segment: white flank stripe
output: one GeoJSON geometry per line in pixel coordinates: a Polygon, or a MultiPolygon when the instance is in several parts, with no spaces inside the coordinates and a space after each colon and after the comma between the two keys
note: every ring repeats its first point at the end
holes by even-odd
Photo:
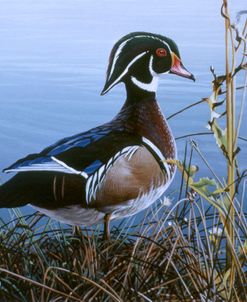
{"type": "Polygon", "coordinates": [[[37,171],[53,171],[64,172],[73,174],[75,173],[73,173],[58,165],[52,165],[48,164],[50,165],[45,165],[41,166],[33,165],[29,167],[27,166],[16,168],[5,170],[6,173],[11,172],[20,172],[37,171]]]}
{"type": "Polygon", "coordinates": [[[139,146],[132,146],[128,151],[125,156],[126,158],[127,156],[128,160],[130,160],[137,150],[138,148],[139,150],[139,146]]]}
{"type": "Polygon", "coordinates": [[[144,137],[142,139],[144,143],[148,145],[160,159],[166,171],[168,179],[169,181],[171,178],[170,169],[168,165],[165,161],[165,158],[162,153],[151,141],[144,137]]]}
{"type": "Polygon", "coordinates": [[[111,158],[106,165],[106,170],[108,170],[108,168],[112,165],[113,159],[114,158],[111,158]]]}
{"type": "Polygon", "coordinates": [[[69,166],[63,162],[52,156],[51,158],[56,162],[70,171],[75,174],[77,174],[81,175],[85,178],[87,179],[88,178],[88,174],[82,171],[79,171],[69,166]]]}
{"type": "Polygon", "coordinates": [[[104,175],[103,173],[105,169],[105,165],[103,165],[103,167],[102,165],[98,171],[98,175],[100,175],[98,177],[99,181],[102,181],[102,179],[104,175]]]}
{"type": "Polygon", "coordinates": [[[131,66],[139,59],[147,53],[148,53],[148,51],[144,51],[146,52],[143,52],[135,57],[127,66],[123,72],[108,88],[108,89],[104,91],[104,93],[108,92],[124,75],[128,72],[128,70],[130,67],[131,66]]]}
{"type": "Polygon", "coordinates": [[[88,177],[90,178],[87,180],[85,189],[86,195],[86,200],[87,204],[90,202],[89,193],[91,185],[92,179],[92,177],[88,177]]]}
{"type": "Polygon", "coordinates": [[[107,163],[103,165],[88,178],[85,191],[86,191],[86,200],[87,204],[89,204],[92,198],[96,198],[96,195],[97,191],[101,186],[105,178],[107,172],[111,167],[114,164],[120,159],[124,156],[125,157],[126,157],[129,161],[136,151],[140,146],[136,145],[132,145],[134,146],[129,146],[124,148],[118,152],[111,158],[109,159],[107,163]]]}
{"type": "Polygon", "coordinates": [[[94,191],[97,184],[96,180],[97,182],[97,175],[98,171],[96,171],[93,175],[92,182],[90,190],[90,197],[89,195],[90,199],[94,196],[94,191]]]}
{"type": "Polygon", "coordinates": [[[69,167],[65,164],[62,165],[60,161],[56,160],[55,162],[52,158],[52,161],[39,164],[33,164],[29,166],[25,166],[11,169],[6,170],[5,172],[19,172],[38,171],[52,171],[63,172],[69,174],[79,174],[86,178],[87,178],[87,174],[83,172],[78,171],[70,167],[69,167]]]}

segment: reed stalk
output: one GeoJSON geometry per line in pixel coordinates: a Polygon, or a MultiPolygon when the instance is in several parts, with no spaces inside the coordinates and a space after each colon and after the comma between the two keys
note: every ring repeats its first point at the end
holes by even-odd
{"type": "MultiPolygon", "coordinates": [[[[226,85],[226,120],[227,142],[227,152],[228,156],[227,165],[227,183],[229,190],[229,202],[228,211],[230,219],[227,219],[225,227],[229,235],[230,240],[232,245],[235,246],[234,224],[235,218],[234,205],[235,187],[234,183],[235,171],[235,167],[234,152],[235,148],[234,144],[235,132],[235,94],[233,73],[235,70],[235,51],[233,42],[232,37],[232,33],[228,8],[228,1],[224,0],[223,5],[224,5],[225,23],[225,63],[226,85]],[[230,64],[230,53],[229,49],[231,49],[231,54],[232,56],[230,64]],[[230,34],[231,39],[228,38],[230,34]]],[[[235,272],[234,262],[232,258],[232,251],[229,246],[229,241],[226,248],[227,262],[227,266],[230,271],[229,284],[231,289],[233,287],[235,276],[234,278],[235,272]]]]}

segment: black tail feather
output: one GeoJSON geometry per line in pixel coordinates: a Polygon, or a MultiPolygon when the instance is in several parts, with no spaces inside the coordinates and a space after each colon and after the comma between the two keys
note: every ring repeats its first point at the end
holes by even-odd
{"type": "Polygon", "coordinates": [[[18,178],[19,178],[17,174],[16,176],[11,179],[2,185],[0,187],[0,208],[10,208],[23,206],[27,204],[29,202],[25,202],[25,198],[23,195],[25,188],[23,188],[22,183],[23,182],[19,182],[18,178]]]}
{"type": "Polygon", "coordinates": [[[30,172],[20,172],[0,187],[0,208],[10,208],[23,206],[29,204],[48,209],[55,209],[60,207],[64,207],[79,203],[82,206],[86,206],[85,195],[85,179],[79,175],[66,174],[62,173],[45,171],[38,172],[34,171],[30,172]]]}

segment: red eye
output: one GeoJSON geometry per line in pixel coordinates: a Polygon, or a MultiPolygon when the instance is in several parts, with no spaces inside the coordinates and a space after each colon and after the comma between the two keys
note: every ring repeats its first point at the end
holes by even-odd
{"type": "Polygon", "coordinates": [[[167,52],[166,49],[162,48],[158,48],[157,50],[156,48],[156,55],[159,57],[163,57],[167,56],[167,52]]]}

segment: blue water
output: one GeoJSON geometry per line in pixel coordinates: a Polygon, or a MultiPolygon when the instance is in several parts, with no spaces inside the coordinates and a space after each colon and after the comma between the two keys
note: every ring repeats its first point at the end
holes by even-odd
{"type": "MultiPolygon", "coordinates": [[[[208,68],[213,64],[218,74],[224,73],[224,22],[220,15],[221,1],[211,0],[207,1],[199,0],[178,1],[170,0],[137,1],[125,0],[100,0],[96,1],[86,0],[21,0],[0,0],[0,139],[1,143],[0,154],[0,170],[20,158],[30,153],[37,152],[60,138],[83,131],[109,120],[118,112],[125,98],[124,85],[119,85],[106,95],[100,96],[104,83],[109,53],[114,42],[127,33],[134,31],[149,31],[169,36],[177,42],[185,65],[197,78],[196,83],[168,74],[160,83],[158,96],[163,112],[168,116],[185,106],[210,95],[210,83],[212,78],[208,68]]],[[[196,132],[204,132],[209,116],[209,111],[205,103],[178,116],[169,122],[176,137],[196,132]]],[[[226,171],[224,160],[216,150],[213,137],[209,136],[195,137],[200,148],[218,175],[224,176],[226,171]]],[[[241,141],[240,165],[246,169],[247,151],[247,144],[241,141]]],[[[234,1],[233,12],[246,8],[246,1],[234,1]]],[[[194,161],[200,165],[200,174],[210,176],[206,167],[202,165],[199,158],[195,156],[194,161]]],[[[247,137],[247,120],[244,114],[240,135],[247,137]]],[[[186,140],[179,140],[178,145],[179,156],[182,157],[186,140]]],[[[1,173],[1,182],[6,181],[9,176],[1,173]]],[[[241,93],[237,95],[237,107],[239,107],[241,93]]],[[[240,86],[244,77],[239,76],[240,86]]],[[[179,185],[174,181],[173,188],[179,185]]],[[[5,210],[0,211],[5,216],[5,210]]]]}

